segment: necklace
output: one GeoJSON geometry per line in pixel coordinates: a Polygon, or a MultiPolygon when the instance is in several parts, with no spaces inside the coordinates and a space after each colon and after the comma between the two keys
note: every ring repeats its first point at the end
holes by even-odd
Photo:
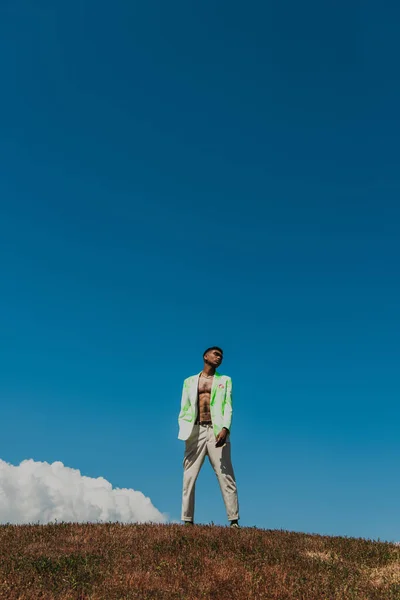
{"type": "Polygon", "coordinates": [[[201,377],[209,379],[210,378],[214,376],[215,375],[208,375],[210,376],[205,375],[202,371],[201,376],[201,377]]]}

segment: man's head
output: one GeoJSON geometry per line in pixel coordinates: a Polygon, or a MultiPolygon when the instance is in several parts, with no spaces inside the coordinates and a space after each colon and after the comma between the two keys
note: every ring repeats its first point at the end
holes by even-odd
{"type": "Polygon", "coordinates": [[[216,368],[222,363],[223,357],[223,352],[221,348],[215,346],[207,349],[203,354],[204,363],[216,368]]]}

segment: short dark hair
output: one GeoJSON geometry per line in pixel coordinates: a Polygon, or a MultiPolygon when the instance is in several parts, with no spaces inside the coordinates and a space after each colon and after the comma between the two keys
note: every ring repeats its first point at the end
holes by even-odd
{"type": "Polygon", "coordinates": [[[214,346],[209,348],[208,348],[204,351],[203,356],[203,358],[209,352],[213,350],[218,350],[223,356],[223,351],[220,347],[214,346]]]}

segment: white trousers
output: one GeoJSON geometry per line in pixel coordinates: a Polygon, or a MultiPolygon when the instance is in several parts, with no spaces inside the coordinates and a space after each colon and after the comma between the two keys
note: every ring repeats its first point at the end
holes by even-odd
{"type": "Polygon", "coordinates": [[[231,446],[228,434],[225,446],[215,448],[216,439],[211,425],[203,425],[195,424],[191,435],[185,443],[185,450],[183,464],[184,469],[181,520],[186,521],[193,521],[195,504],[195,484],[201,468],[207,455],[218,479],[229,520],[239,519],[239,513],[237,487],[231,460],[231,446]]]}

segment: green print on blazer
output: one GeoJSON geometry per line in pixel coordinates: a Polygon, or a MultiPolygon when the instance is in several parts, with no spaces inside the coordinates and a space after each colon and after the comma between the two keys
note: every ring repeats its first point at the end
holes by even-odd
{"type": "MultiPolygon", "coordinates": [[[[214,434],[218,435],[222,428],[226,427],[230,432],[232,419],[232,382],[230,377],[215,372],[211,391],[210,408],[214,434]]],[[[179,427],[179,433],[178,438],[182,440],[187,440],[191,435],[197,415],[198,382],[200,373],[184,380],[182,393],[181,408],[178,419],[179,427]]]]}

